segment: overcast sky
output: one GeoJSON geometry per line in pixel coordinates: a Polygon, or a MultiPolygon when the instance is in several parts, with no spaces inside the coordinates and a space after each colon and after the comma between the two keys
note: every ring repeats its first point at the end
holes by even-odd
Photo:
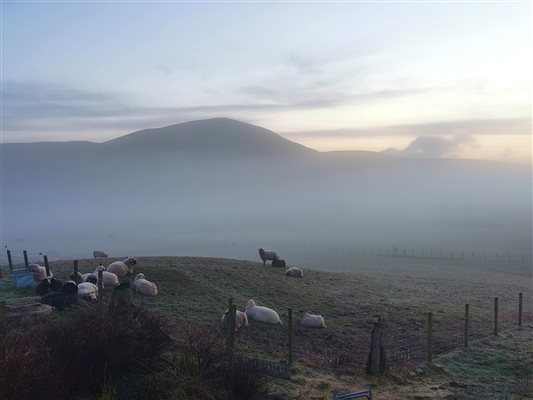
{"type": "Polygon", "coordinates": [[[156,127],[196,119],[222,116],[235,118],[271,129],[292,140],[322,150],[384,150],[411,155],[419,153],[440,157],[462,157],[531,162],[532,62],[531,5],[526,3],[252,3],[198,3],[2,2],[3,142],[59,140],[84,140],[101,141],[147,127],[156,127]]]}

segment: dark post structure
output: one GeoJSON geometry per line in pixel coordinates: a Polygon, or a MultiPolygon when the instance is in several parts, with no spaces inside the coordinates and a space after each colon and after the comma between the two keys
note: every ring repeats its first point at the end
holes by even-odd
{"type": "Polygon", "coordinates": [[[229,315],[228,338],[228,347],[232,352],[234,348],[235,336],[235,329],[236,315],[237,307],[234,303],[230,309],[229,314],[229,315]]]}
{"type": "Polygon", "coordinates": [[[293,361],[293,323],[292,312],[292,308],[289,308],[288,311],[288,362],[292,367],[293,361]]]}
{"type": "Polygon", "coordinates": [[[465,316],[464,335],[464,347],[466,348],[468,347],[469,339],[469,304],[465,304],[465,316]]]}
{"type": "Polygon", "coordinates": [[[78,260],[74,260],[73,263],[73,267],[74,273],[78,273],[78,260]]]}
{"type": "Polygon", "coordinates": [[[495,297],[494,300],[494,336],[497,336],[498,334],[498,297],[495,297]]]}
{"type": "Polygon", "coordinates": [[[368,374],[374,375],[378,375],[384,373],[387,367],[385,354],[382,337],[383,335],[382,320],[380,315],[374,315],[373,319],[374,325],[372,331],[371,345],[369,355],[367,361],[366,370],[368,374]]]}
{"type": "Polygon", "coordinates": [[[26,268],[29,266],[28,255],[26,250],[23,250],[24,263],[26,268]]]}
{"type": "Polygon", "coordinates": [[[104,311],[104,299],[103,280],[103,272],[102,270],[98,270],[98,283],[97,281],[98,289],[98,302],[101,313],[102,312],[104,311]]]}
{"type": "Polygon", "coordinates": [[[518,317],[518,326],[521,327],[522,325],[522,318],[523,300],[523,294],[521,291],[519,294],[519,298],[518,317]]]}
{"type": "Polygon", "coordinates": [[[234,331],[234,325],[231,325],[231,317],[233,306],[233,298],[229,296],[228,302],[227,315],[226,313],[227,318],[226,318],[228,326],[226,341],[226,345],[227,349],[231,349],[231,333],[233,329],[234,331]]]}
{"type": "Polygon", "coordinates": [[[46,272],[46,276],[47,278],[50,277],[50,269],[48,261],[47,255],[43,255],[44,261],[46,272]]]}
{"type": "Polygon", "coordinates": [[[12,272],[13,268],[13,264],[12,259],[11,252],[8,248],[7,250],[7,255],[9,267],[10,273],[12,272]]]}
{"type": "Polygon", "coordinates": [[[427,325],[427,361],[428,363],[432,363],[433,359],[432,336],[433,338],[433,316],[432,312],[428,312],[427,319],[428,324],[427,325]]]}

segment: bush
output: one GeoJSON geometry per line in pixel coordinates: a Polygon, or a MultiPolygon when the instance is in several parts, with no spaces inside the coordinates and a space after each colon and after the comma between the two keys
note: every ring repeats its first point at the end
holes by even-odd
{"type": "MultiPolygon", "coordinates": [[[[127,373],[137,360],[146,359],[158,353],[163,339],[157,323],[137,315],[125,314],[104,315],[93,309],[83,310],[79,309],[74,314],[55,319],[43,320],[30,326],[28,321],[23,321],[9,329],[7,334],[0,343],[0,374],[0,391],[4,400],[17,399],[70,399],[79,394],[103,394],[106,370],[110,377],[127,373]]],[[[111,389],[107,381],[105,394],[109,395],[111,389]]]]}

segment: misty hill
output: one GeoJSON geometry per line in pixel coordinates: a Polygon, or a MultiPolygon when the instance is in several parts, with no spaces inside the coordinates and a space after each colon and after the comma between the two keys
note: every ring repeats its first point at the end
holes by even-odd
{"type": "Polygon", "coordinates": [[[4,244],[31,243],[34,248],[72,249],[73,257],[77,249],[96,248],[113,249],[125,253],[142,249],[144,254],[171,254],[177,242],[245,241],[264,246],[277,241],[331,243],[361,243],[365,245],[432,246],[463,248],[492,248],[529,250],[531,242],[531,169],[502,163],[465,160],[397,158],[370,152],[318,152],[287,140],[269,130],[232,120],[218,118],[140,131],[103,143],[76,142],[58,143],[3,144],[0,148],[2,153],[2,233],[4,244]]]}
{"type": "Polygon", "coordinates": [[[143,151],[178,151],[186,153],[210,153],[230,155],[275,155],[286,156],[312,153],[317,152],[286,139],[269,130],[249,124],[226,118],[215,118],[206,120],[194,121],[173,125],[161,128],[141,130],[106,142],[102,145],[107,147],[118,148],[126,148],[130,150],[139,149],[143,151]]]}

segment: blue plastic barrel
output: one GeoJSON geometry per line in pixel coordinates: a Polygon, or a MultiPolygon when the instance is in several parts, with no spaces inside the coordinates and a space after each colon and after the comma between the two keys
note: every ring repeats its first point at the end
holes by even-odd
{"type": "Polygon", "coordinates": [[[22,288],[30,286],[33,284],[33,275],[29,270],[25,268],[16,269],[11,272],[11,279],[12,285],[17,288],[22,288]]]}

